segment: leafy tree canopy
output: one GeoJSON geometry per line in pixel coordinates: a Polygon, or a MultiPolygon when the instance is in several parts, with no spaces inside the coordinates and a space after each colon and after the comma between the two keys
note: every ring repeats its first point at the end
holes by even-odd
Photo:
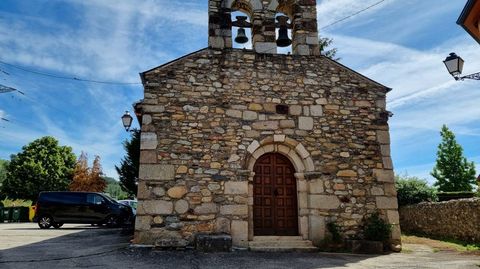
{"type": "Polygon", "coordinates": [[[7,177],[2,186],[2,192],[10,198],[21,199],[36,200],[40,191],[62,191],[67,190],[72,179],[72,175],[75,164],[76,157],[72,151],[72,147],[60,146],[58,141],[52,137],[47,136],[42,138],[38,139],[23,147],[21,152],[11,156],[11,161],[7,168],[7,177]]]}
{"type": "MultiPolygon", "coordinates": [[[[9,163],[9,161],[0,159],[0,191],[2,186],[2,185],[5,180],[7,176],[7,167],[9,163]]],[[[0,199],[4,199],[5,197],[3,196],[5,196],[1,191],[0,194],[0,199]]]]}
{"type": "Polygon", "coordinates": [[[133,130],[132,132],[131,139],[124,142],[124,148],[126,152],[125,157],[121,161],[120,166],[115,166],[116,170],[119,175],[120,183],[121,188],[131,196],[136,196],[137,192],[137,185],[139,172],[140,150],[140,130],[133,130]]]}
{"type": "Polygon", "coordinates": [[[438,188],[438,190],[444,192],[467,191],[472,191],[473,186],[476,182],[476,174],[474,162],[468,162],[463,153],[463,148],[457,142],[454,133],[444,124],[441,131],[442,142],[439,144],[438,148],[436,164],[431,174],[437,180],[435,184],[438,188]]]}
{"type": "Polygon", "coordinates": [[[401,206],[412,204],[416,204],[422,202],[431,201],[433,202],[438,200],[435,188],[428,185],[427,181],[423,179],[416,177],[411,177],[407,175],[403,176],[396,175],[396,183],[398,203],[401,206]]]}
{"type": "Polygon", "coordinates": [[[6,178],[7,171],[7,167],[9,163],[9,161],[1,159],[0,160],[0,187],[2,183],[6,178]]]}
{"type": "Polygon", "coordinates": [[[104,177],[104,179],[107,183],[107,188],[106,186],[105,193],[106,193],[111,197],[115,199],[120,200],[126,199],[130,197],[127,193],[123,191],[120,185],[119,181],[115,180],[114,178],[108,177],[104,177]]]}

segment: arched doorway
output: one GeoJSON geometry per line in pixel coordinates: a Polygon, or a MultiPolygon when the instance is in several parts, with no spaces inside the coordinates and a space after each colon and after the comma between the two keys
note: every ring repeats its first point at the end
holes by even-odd
{"type": "Polygon", "coordinates": [[[288,158],[281,154],[277,153],[267,153],[259,158],[256,162],[254,168],[253,196],[254,200],[253,211],[253,216],[254,236],[261,236],[272,235],[283,236],[294,236],[298,235],[298,218],[297,195],[297,186],[295,176],[295,170],[293,165],[288,158]]]}

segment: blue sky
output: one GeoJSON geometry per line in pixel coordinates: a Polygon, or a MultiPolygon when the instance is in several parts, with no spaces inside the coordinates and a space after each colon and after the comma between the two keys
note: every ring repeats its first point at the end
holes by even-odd
{"type": "MultiPolygon", "coordinates": [[[[419,176],[431,180],[429,173],[434,165],[441,126],[446,123],[456,134],[469,160],[475,161],[480,174],[480,81],[455,82],[447,73],[441,61],[453,50],[465,59],[465,74],[480,71],[480,46],[455,23],[466,1],[436,0],[389,0],[352,18],[324,29],[325,26],[379,1],[377,0],[318,0],[318,21],[321,35],[333,38],[343,64],[393,89],[388,98],[388,108],[396,115],[391,119],[392,153],[397,173],[419,176]]],[[[207,46],[207,1],[131,0],[1,0],[0,5],[0,61],[55,75],[105,81],[140,83],[138,73],[207,46]]],[[[10,155],[19,151],[22,146],[44,135],[51,135],[59,139],[62,144],[72,146],[77,154],[86,151],[92,161],[95,154],[101,156],[104,171],[108,176],[117,177],[114,167],[123,156],[122,141],[128,137],[121,124],[120,117],[125,110],[131,110],[131,104],[143,97],[142,85],[113,85],[82,82],[41,76],[0,64],[0,69],[7,73],[0,73],[0,83],[21,90],[25,96],[16,93],[0,94],[0,115],[12,122],[0,122],[0,158],[8,159],[10,155]]]]}

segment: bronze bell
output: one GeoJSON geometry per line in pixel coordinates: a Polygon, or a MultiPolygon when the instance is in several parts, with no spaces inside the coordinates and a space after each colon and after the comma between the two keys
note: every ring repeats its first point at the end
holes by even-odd
{"type": "Polygon", "coordinates": [[[235,38],[235,42],[241,44],[247,43],[249,39],[248,38],[246,35],[245,30],[243,27],[241,28],[239,28],[237,33],[237,37],[235,38]]]}
{"type": "Polygon", "coordinates": [[[277,42],[277,46],[282,47],[286,47],[291,45],[292,44],[292,40],[288,37],[288,24],[287,22],[289,18],[286,16],[278,16],[277,19],[279,23],[279,30],[277,42]]]}

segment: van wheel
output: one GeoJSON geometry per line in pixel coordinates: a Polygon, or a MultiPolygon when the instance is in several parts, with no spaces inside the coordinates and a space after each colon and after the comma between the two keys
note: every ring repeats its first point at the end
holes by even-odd
{"type": "Polygon", "coordinates": [[[64,223],[53,223],[52,226],[56,229],[58,229],[63,226],[64,223]]]}
{"type": "Polygon", "coordinates": [[[116,217],[117,216],[111,215],[106,218],[105,223],[107,227],[112,228],[118,227],[119,223],[118,222],[118,218],[116,217]]]}
{"type": "Polygon", "coordinates": [[[39,227],[42,229],[47,229],[51,227],[53,223],[53,219],[49,216],[43,216],[39,218],[38,223],[39,227]]]}

